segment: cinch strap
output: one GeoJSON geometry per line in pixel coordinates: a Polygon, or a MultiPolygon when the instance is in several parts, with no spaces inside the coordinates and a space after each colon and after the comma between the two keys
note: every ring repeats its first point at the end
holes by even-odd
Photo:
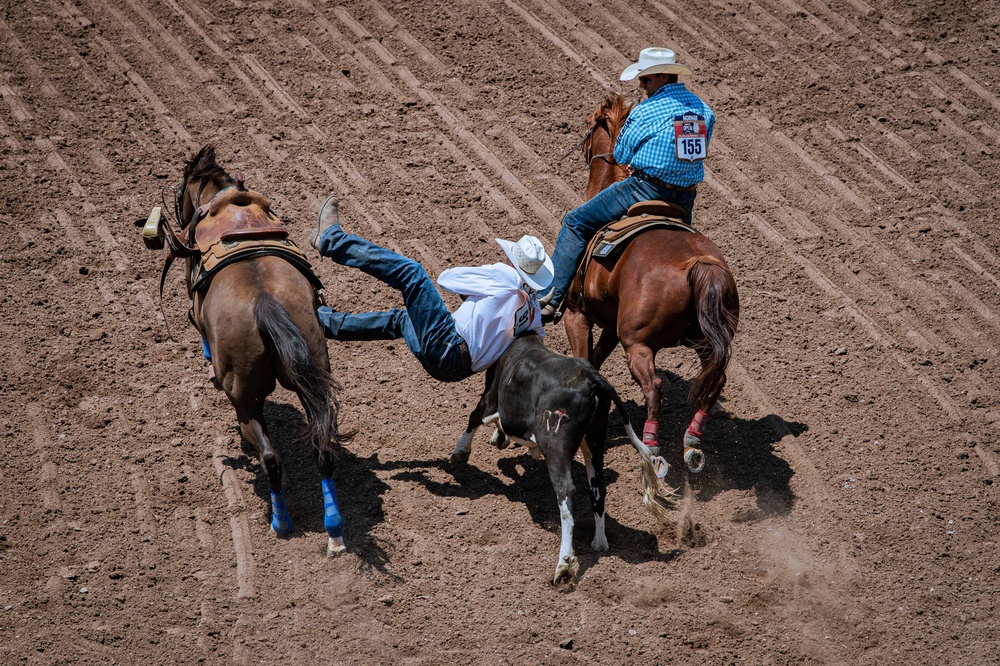
{"type": "Polygon", "coordinates": [[[328,534],[331,538],[338,538],[342,536],[343,518],[340,512],[336,496],[336,488],[333,479],[321,479],[324,504],[324,524],[327,530],[328,534]]]}

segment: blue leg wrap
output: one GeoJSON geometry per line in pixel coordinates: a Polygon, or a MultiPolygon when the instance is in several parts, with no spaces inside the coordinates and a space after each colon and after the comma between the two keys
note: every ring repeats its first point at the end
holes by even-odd
{"type": "Polygon", "coordinates": [[[282,536],[289,534],[292,530],[292,521],[286,505],[284,491],[277,493],[271,490],[272,514],[271,527],[277,535],[282,536]]]}
{"type": "Polygon", "coordinates": [[[209,361],[211,361],[211,355],[208,343],[206,338],[202,337],[203,349],[204,358],[209,361]]]}
{"type": "Polygon", "coordinates": [[[337,501],[335,484],[333,479],[321,479],[324,504],[324,523],[329,536],[334,538],[338,538],[342,536],[343,524],[343,518],[340,512],[337,501]]]}

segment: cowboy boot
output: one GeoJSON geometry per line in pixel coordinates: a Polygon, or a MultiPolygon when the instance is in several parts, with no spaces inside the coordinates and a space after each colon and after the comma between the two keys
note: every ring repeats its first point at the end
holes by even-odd
{"type": "Polygon", "coordinates": [[[310,244],[319,251],[318,243],[324,231],[334,225],[340,226],[339,219],[339,199],[335,193],[331,193],[324,201],[319,210],[317,226],[311,233],[309,239],[310,244]]]}
{"type": "MultiPolygon", "coordinates": [[[[553,292],[551,291],[546,295],[538,300],[541,307],[541,319],[543,324],[556,323],[561,319],[563,312],[562,303],[551,303],[553,292]]],[[[563,302],[566,302],[564,297],[563,302]]]]}

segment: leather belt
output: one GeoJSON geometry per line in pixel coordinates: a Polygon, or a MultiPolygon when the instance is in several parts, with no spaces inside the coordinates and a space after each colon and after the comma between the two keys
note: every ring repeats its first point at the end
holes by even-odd
{"type": "Polygon", "coordinates": [[[697,188],[697,183],[689,186],[677,186],[663,181],[655,177],[638,170],[633,170],[632,175],[642,180],[645,180],[653,184],[668,190],[683,192],[696,192],[697,188]]]}
{"type": "Polygon", "coordinates": [[[471,376],[473,374],[471,356],[466,340],[462,339],[458,346],[461,355],[463,371],[467,376],[471,376]]]}

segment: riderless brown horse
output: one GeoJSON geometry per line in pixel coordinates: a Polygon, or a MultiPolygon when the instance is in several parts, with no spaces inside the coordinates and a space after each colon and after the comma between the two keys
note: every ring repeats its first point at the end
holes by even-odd
{"type": "Polygon", "coordinates": [[[161,249],[165,240],[170,250],[161,277],[161,296],[164,277],[174,257],[187,259],[187,289],[192,303],[190,318],[202,336],[214,371],[213,383],[224,392],[235,409],[242,434],[262,459],[272,493],[272,530],[283,537],[292,531],[292,522],[286,506],[282,483],[281,459],[270,440],[263,410],[266,398],[273,392],[277,382],[298,395],[308,422],[303,438],[310,440],[322,479],[329,556],[343,551],[342,520],[332,479],[333,455],[341,440],[337,422],[339,384],[331,376],[327,345],[316,312],[322,288],[301,251],[291,242],[264,196],[245,187],[241,173],[235,179],[216,163],[214,146],[206,145],[186,164],[175,202],[175,213],[183,238],[155,208],[142,233],[148,247],[161,249]]]}
{"type": "MultiPolygon", "coordinates": [[[[588,358],[598,370],[619,341],[624,349],[630,373],[643,390],[647,413],[643,441],[656,444],[662,383],[655,373],[655,356],[659,349],[682,345],[696,349],[702,369],[692,383],[688,400],[697,411],[684,436],[684,461],[692,472],[701,471],[705,459],[700,449],[706,416],[723,389],[739,314],[739,302],[735,280],[718,247],[704,235],[677,225],[677,229],[653,228],[638,234],[619,254],[591,261],[582,276],[579,271],[569,291],[565,327],[574,356],[588,358]],[[591,329],[594,323],[603,330],[595,346],[591,329]]],[[[629,176],[626,168],[614,161],[612,149],[631,108],[620,94],[607,97],[588,118],[589,128],[582,145],[590,170],[585,199],[590,199],[606,187],[629,176]]]]}

